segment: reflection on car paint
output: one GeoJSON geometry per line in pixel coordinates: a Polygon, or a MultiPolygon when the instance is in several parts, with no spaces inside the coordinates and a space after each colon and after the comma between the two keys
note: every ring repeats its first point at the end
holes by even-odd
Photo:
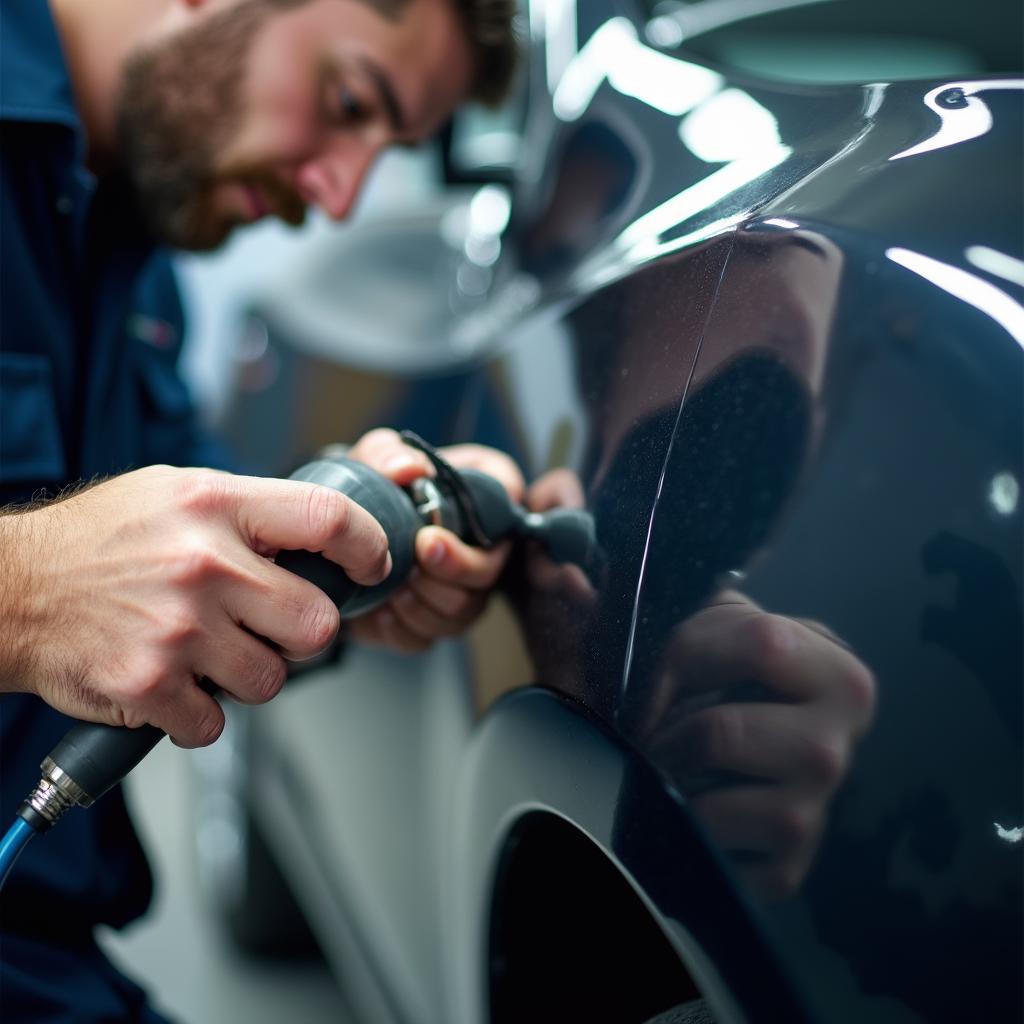
{"type": "Polygon", "coordinates": [[[892,161],[906,158],[971,141],[984,135],[991,130],[993,123],[991,110],[977,93],[986,91],[1004,89],[1021,90],[1024,86],[1024,79],[1008,79],[1004,81],[975,81],[947,83],[933,89],[924,95],[922,102],[940,118],[940,126],[937,132],[923,141],[890,157],[892,161]]]}
{"type": "Polygon", "coordinates": [[[557,117],[565,122],[580,118],[605,80],[622,95],[632,97],[671,116],[682,115],[716,92],[724,81],[723,76],[702,66],[678,59],[639,42],[636,30],[626,18],[614,18],[605,22],[573,57],[564,70],[552,97],[552,108],[557,117]]]}
{"type": "Polygon", "coordinates": [[[926,256],[900,248],[891,248],[886,251],[887,258],[921,276],[958,298],[980,310],[998,323],[1019,343],[1024,345],[1024,307],[1000,289],[975,275],[926,256]]]}
{"type": "Polygon", "coordinates": [[[986,246],[970,246],[964,251],[968,261],[979,269],[1017,285],[1024,287],[1024,261],[986,246]]]}

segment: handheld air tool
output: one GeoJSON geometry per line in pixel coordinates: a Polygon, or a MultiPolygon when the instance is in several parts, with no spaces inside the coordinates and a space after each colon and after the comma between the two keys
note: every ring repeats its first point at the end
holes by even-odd
{"type": "MultiPolygon", "coordinates": [[[[428,444],[411,432],[402,432],[406,443],[425,452],[436,470],[435,477],[421,477],[403,489],[364,464],[341,455],[320,457],[296,470],[290,478],[331,487],[353,499],[376,518],[387,534],[394,569],[382,583],[369,587],[353,583],[339,566],[318,554],[305,551],[281,551],[276,559],[277,564],[313,582],[335,602],[343,618],[357,616],[380,605],[404,582],[415,563],[415,535],[426,524],[445,527],[467,542],[487,549],[505,538],[524,538],[540,542],[555,562],[576,564],[590,573],[599,559],[592,518],[582,509],[556,509],[539,515],[511,502],[503,486],[493,477],[472,469],[455,470],[428,444]]],[[[19,809],[13,826],[0,843],[0,886],[22,847],[32,836],[50,829],[71,806],[88,807],[126,776],[166,734],[152,725],[132,729],[85,722],[75,725],[42,762],[40,782],[19,809]]],[[[214,692],[216,683],[203,679],[203,685],[214,692]]]]}

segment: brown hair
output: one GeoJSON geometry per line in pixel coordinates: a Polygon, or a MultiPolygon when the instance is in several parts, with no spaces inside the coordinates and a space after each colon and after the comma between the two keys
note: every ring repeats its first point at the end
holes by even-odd
{"type": "MultiPolygon", "coordinates": [[[[488,106],[498,106],[508,93],[517,64],[518,45],[513,22],[516,11],[516,0],[448,0],[454,7],[475,57],[475,69],[469,97],[488,106]]],[[[390,20],[398,20],[411,0],[360,0],[390,20]]],[[[266,0],[271,7],[299,7],[309,0],[266,0]]]]}

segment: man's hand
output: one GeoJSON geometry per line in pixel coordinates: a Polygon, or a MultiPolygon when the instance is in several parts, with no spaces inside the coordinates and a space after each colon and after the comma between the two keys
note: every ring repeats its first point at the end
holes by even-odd
{"type": "Polygon", "coordinates": [[[875,701],[875,682],[871,671],[826,628],[817,622],[771,614],[740,593],[728,590],[676,629],[665,653],[659,684],[640,743],[690,798],[689,804],[720,848],[740,859],[740,873],[762,898],[773,901],[793,895],[811,866],[826,821],[829,802],[847,773],[855,745],[870,725],[875,701]]]}
{"type": "MultiPolygon", "coordinates": [[[[505,542],[488,551],[465,544],[449,531],[436,527],[420,529],[416,542],[417,564],[406,583],[385,605],[351,622],[351,634],[358,640],[411,653],[426,651],[436,639],[461,633],[479,617],[508,556],[510,545],[505,542]]],[[[395,431],[383,429],[369,432],[347,454],[368,464],[402,486],[421,476],[434,474],[426,455],[406,445],[395,431]]],[[[469,444],[440,449],[445,458],[456,468],[474,468],[499,479],[515,502],[521,500],[524,488],[523,477],[512,459],[493,449],[469,444]]]]}
{"type": "Polygon", "coordinates": [[[157,466],[125,474],[60,501],[31,511],[0,516],[0,689],[33,691],[57,709],[77,718],[133,727],[148,723],[165,730],[180,746],[203,746],[218,738],[225,720],[220,706],[196,684],[205,676],[242,703],[264,703],[278,692],[286,677],[286,660],[315,656],[331,642],[340,624],[336,607],[317,587],[273,564],[272,557],[281,548],[303,548],[324,553],[358,582],[371,585],[385,579],[392,565],[384,531],[368,512],[332,489],[301,482],[240,477],[218,472],[157,466]]]}

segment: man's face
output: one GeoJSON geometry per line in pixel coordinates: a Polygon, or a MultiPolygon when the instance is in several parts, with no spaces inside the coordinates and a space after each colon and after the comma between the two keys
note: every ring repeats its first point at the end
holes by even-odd
{"type": "Polygon", "coordinates": [[[221,243],[235,226],[272,214],[297,225],[310,203],[337,220],[347,215],[374,158],[387,144],[420,142],[434,134],[468,92],[473,59],[450,0],[411,0],[396,21],[389,21],[360,0],[311,0],[292,9],[273,9],[259,0],[236,0],[199,12],[196,23],[136,53],[126,68],[119,105],[120,151],[146,217],[162,240],[184,249],[212,249],[221,243]]]}

